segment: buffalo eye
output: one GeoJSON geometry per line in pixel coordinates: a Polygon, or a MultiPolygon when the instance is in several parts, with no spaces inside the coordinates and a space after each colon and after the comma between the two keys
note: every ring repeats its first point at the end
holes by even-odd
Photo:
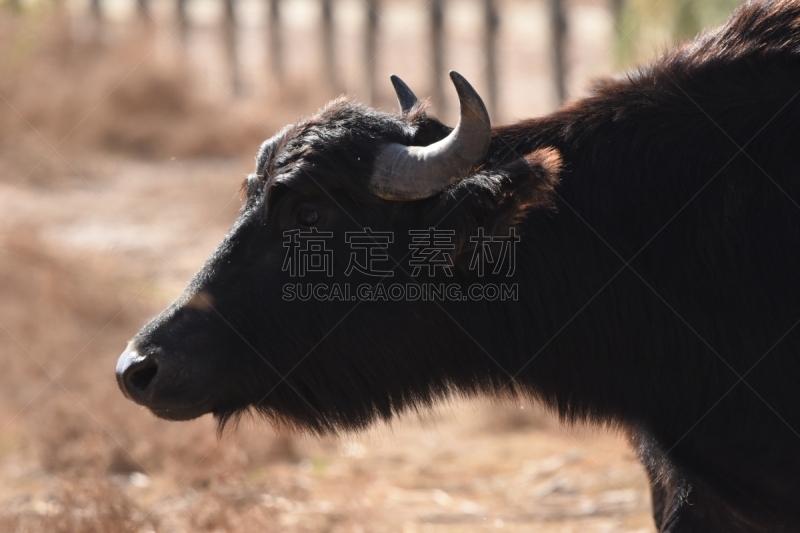
{"type": "Polygon", "coordinates": [[[319,215],[317,211],[312,209],[301,209],[298,213],[297,217],[297,221],[300,225],[305,226],[314,226],[319,220],[319,215]]]}

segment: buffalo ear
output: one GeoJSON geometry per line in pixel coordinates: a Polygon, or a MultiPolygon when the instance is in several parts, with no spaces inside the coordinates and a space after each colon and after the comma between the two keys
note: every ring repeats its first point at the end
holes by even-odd
{"type": "MultiPolygon", "coordinates": [[[[440,227],[456,230],[456,252],[453,257],[457,264],[464,261],[469,262],[474,245],[469,238],[475,235],[482,227],[486,235],[508,235],[510,228],[517,227],[532,209],[555,210],[554,190],[559,181],[562,165],[560,153],[554,148],[542,148],[497,167],[480,169],[475,173],[463,179],[444,193],[435,212],[444,219],[440,227]]],[[[521,229],[517,228],[516,233],[521,234],[521,229]]]]}

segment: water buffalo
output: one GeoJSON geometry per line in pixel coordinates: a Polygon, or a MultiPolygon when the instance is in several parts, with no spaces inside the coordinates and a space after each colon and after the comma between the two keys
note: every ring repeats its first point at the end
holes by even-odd
{"type": "Polygon", "coordinates": [[[254,171],[243,184],[244,205],[233,228],[179,299],[135,336],[116,366],[123,394],[165,419],[184,420],[212,412],[222,424],[246,410],[317,433],[361,428],[405,410],[423,408],[450,394],[524,395],[538,399],[565,419],[611,424],[627,432],[651,478],[655,521],[661,532],[800,531],[800,204],[800,2],[795,0],[747,1],[724,26],[677,47],[650,65],[595,86],[590,94],[545,117],[492,129],[480,98],[460,75],[452,73],[462,112],[455,130],[440,123],[399,79],[393,78],[403,113],[390,115],[340,98],[311,117],[282,130],[261,146],[254,171]]]}

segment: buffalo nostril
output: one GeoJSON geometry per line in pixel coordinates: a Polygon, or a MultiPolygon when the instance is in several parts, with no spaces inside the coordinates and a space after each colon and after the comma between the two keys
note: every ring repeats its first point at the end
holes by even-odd
{"type": "Polygon", "coordinates": [[[140,368],[131,368],[126,375],[126,380],[130,387],[137,392],[143,392],[150,385],[158,370],[158,366],[155,362],[147,360],[145,366],[140,368]]]}
{"type": "Polygon", "coordinates": [[[152,383],[158,372],[158,362],[151,356],[141,355],[135,350],[127,349],[120,357],[117,363],[116,372],[118,383],[124,394],[131,399],[138,402],[143,401],[147,395],[152,383]]]}

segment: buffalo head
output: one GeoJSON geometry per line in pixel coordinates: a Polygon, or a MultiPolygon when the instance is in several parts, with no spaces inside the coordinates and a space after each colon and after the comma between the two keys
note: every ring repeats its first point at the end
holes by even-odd
{"type": "Polygon", "coordinates": [[[457,73],[450,74],[462,106],[459,123],[453,130],[425,113],[425,107],[398,78],[392,77],[403,113],[394,116],[340,98],[314,115],[282,130],[260,147],[254,172],[243,182],[244,204],[233,228],[179,298],[132,339],[116,366],[117,379],[124,394],[162,418],[181,420],[212,413],[222,422],[250,408],[273,419],[318,431],[362,427],[377,417],[386,418],[405,407],[424,405],[453,390],[474,391],[486,385],[477,375],[493,376],[493,363],[481,351],[464,320],[492,313],[493,298],[470,298],[459,293],[445,301],[427,298],[415,290],[423,284],[467,285],[479,276],[469,267],[476,247],[475,235],[504,235],[533,207],[550,208],[549,194],[555,184],[559,159],[552,149],[488,160],[492,151],[507,150],[492,132],[485,107],[475,90],[457,73]],[[441,261],[414,273],[409,263],[416,242],[413,231],[442,232],[448,243],[440,252],[441,261]],[[393,295],[384,290],[392,283],[414,294],[393,295]],[[310,259],[295,254],[299,246],[316,255],[310,259]]]}

